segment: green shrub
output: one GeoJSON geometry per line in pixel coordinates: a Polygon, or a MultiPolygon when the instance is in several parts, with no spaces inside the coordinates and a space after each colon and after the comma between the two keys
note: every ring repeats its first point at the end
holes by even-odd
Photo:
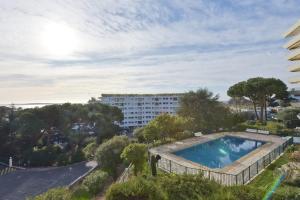
{"type": "Polygon", "coordinates": [[[90,143],[83,148],[83,150],[82,150],[86,159],[91,160],[94,158],[96,149],[97,149],[97,145],[96,141],[94,141],[90,143]]]}
{"type": "Polygon", "coordinates": [[[92,195],[89,193],[88,188],[82,185],[79,186],[73,189],[72,194],[72,195],[71,199],[74,200],[88,200],[92,199],[92,195]]]}
{"type": "Polygon", "coordinates": [[[250,187],[246,186],[233,186],[235,187],[230,187],[229,190],[235,198],[235,199],[244,200],[261,200],[263,198],[263,194],[265,194],[257,188],[250,187]]]}
{"type": "Polygon", "coordinates": [[[88,192],[92,195],[95,195],[101,191],[109,179],[109,177],[108,173],[101,170],[99,170],[94,172],[93,172],[84,179],[82,185],[86,187],[88,192]]]}
{"type": "Polygon", "coordinates": [[[106,200],[165,200],[167,199],[165,195],[161,189],[159,188],[155,182],[151,180],[147,180],[141,177],[137,177],[130,179],[128,182],[124,183],[119,183],[112,185],[106,193],[106,200]]]}
{"type": "Polygon", "coordinates": [[[136,143],[132,143],[134,144],[130,144],[126,147],[124,149],[121,155],[121,158],[125,159],[127,161],[133,164],[134,168],[134,174],[136,175],[143,170],[143,167],[146,162],[147,158],[147,146],[144,144],[136,143]]]}
{"type": "Polygon", "coordinates": [[[95,156],[100,167],[111,173],[115,178],[116,174],[116,170],[118,165],[122,163],[120,156],[123,150],[129,143],[129,141],[128,137],[124,136],[114,136],[113,138],[103,143],[97,148],[95,156]]]}
{"type": "Polygon", "coordinates": [[[220,186],[220,185],[212,181],[205,179],[200,175],[183,175],[169,174],[167,175],[158,177],[159,182],[164,191],[168,194],[168,199],[173,200],[187,200],[185,199],[193,200],[197,200],[210,197],[211,196],[215,193],[217,193],[221,187],[220,186]]]}
{"type": "Polygon", "coordinates": [[[64,188],[53,188],[55,189],[51,189],[44,193],[35,197],[34,196],[34,200],[71,200],[71,194],[68,189],[64,188]]]}

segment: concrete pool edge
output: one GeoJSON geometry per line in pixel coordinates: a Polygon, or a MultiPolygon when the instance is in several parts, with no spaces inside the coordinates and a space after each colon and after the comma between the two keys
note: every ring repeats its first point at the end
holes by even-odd
{"type": "Polygon", "coordinates": [[[226,176],[230,176],[231,181],[226,181],[228,185],[233,185],[233,182],[241,183],[240,179],[243,179],[242,184],[245,184],[250,181],[273,161],[280,157],[282,153],[286,146],[287,140],[282,138],[278,136],[270,135],[265,135],[252,133],[240,132],[224,132],[220,133],[217,133],[190,138],[172,143],[152,148],[149,150],[150,154],[160,154],[164,161],[159,162],[159,167],[166,171],[171,172],[183,173],[182,168],[185,168],[185,171],[189,173],[199,173],[196,171],[201,171],[210,178],[212,173],[215,178],[218,174],[217,179],[226,179],[225,175],[226,176]],[[218,138],[226,136],[226,135],[236,137],[266,142],[265,144],[254,150],[250,152],[234,162],[229,165],[222,168],[217,169],[209,168],[200,164],[185,159],[172,154],[172,152],[188,148],[192,146],[207,142],[218,138]],[[174,169],[171,168],[171,163],[178,166],[172,166],[174,169]],[[170,169],[166,166],[170,165],[170,169]],[[181,167],[181,171],[177,170],[181,167]],[[245,171],[248,169],[247,174],[245,171]],[[170,164],[164,162],[170,162],[170,164]]]}

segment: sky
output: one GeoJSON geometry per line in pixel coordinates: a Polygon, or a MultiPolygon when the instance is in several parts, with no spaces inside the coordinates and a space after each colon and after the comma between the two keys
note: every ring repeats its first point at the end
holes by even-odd
{"type": "Polygon", "coordinates": [[[288,78],[295,76],[286,70],[290,64],[287,60],[288,51],[281,46],[288,41],[283,38],[283,33],[300,19],[300,0],[162,0],[0,0],[0,103],[17,103],[40,102],[54,103],[71,102],[86,102],[92,97],[98,97],[103,93],[158,93],[185,92],[202,88],[207,88],[220,96],[221,100],[227,100],[226,90],[234,83],[258,76],[279,78],[288,84],[288,78]]]}

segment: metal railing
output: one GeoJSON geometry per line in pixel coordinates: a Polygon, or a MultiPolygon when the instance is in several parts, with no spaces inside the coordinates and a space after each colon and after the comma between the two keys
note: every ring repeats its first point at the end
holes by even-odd
{"type": "Polygon", "coordinates": [[[125,168],[124,172],[123,172],[119,178],[118,178],[116,182],[119,183],[123,183],[127,181],[128,181],[128,180],[131,175],[132,171],[132,167],[133,167],[132,163],[126,168],[125,168]]]}
{"type": "Polygon", "coordinates": [[[184,174],[197,174],[201,173],[204,177],[217,182],[223,185],[231,186],[234,185],[243,185],[247,183],[269,165],[275,160],[282,155],[284,151],[288,145],[292,144],[292,137],[270,152],[254,162],[237,174],[224,173],[208,169],[203,168],[203,169],[188,167],[173,160],[168,159],[161,155],[161,159],[157,162],[158,167],[164,171],[171,173],[184,174]]]}

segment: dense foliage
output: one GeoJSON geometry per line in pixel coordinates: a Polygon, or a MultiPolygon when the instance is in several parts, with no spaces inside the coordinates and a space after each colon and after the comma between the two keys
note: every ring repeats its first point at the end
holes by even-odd
{"type": "Polygon", "coordinates": [[[134,174],[136,175],[143,170],[144,164],[146,163],[147,155],[147,147],[145,144],[133,143],[134,144],[130,144],[126,147],[124,149],[121,155],[121,158],[125,159],[128,162],[133,164],[134,170],[134,174]]]}
{"type": "Polygon", "coordinates": [[[68,190],[67,188],[53,188],[55,189],[51,189],[44,193],[33,198],[35,200],[71,200],[71,194],[68,190]]]}
{"type": "Polygon", "coordinates": [[[83,186],[87,188],[88,193],[93,196],[94,196],[100,191],[101,191],[109,179],[109,177],[108,173],[101,170],[96,170],[98,171],[93,172],[85,178],[83,182],[82,183],[83,186]]]}
{"type": "Polygon", "coordinates": [[[197,131],[208,132],[221,128],[225,128],[233,126],[235,122],[233,121],[232,114],[229,109],[223,105],[220,101],[218,101],[219,97],[206,89],[200,89],[195,92],[191,91],[185,94],[181,99],[180,104],[179,115],[190,120],[190,129],[195,132],[197,131]]]}
{"type": "Polygon", "coordinates": [[[132,179],[125,183],[121,183],[112,185],[106,193],[106,200],[167,200],[167,199],[164,193],[160,188],[155,182],[151,180],[147,180],[141,177],[137,177],[132,179]]]}
{"type": "Polygon", "coordinates": [[[220,185],[212,181],[205,179],[200,175],[186,175],[166,174],[162,174],[156,178],[152,177],[137,177],[131,178],[128,182],[119,184],[114,184],[107,192],[105,197],[109,200],[120,200],[118,199],[131,200],[139,199],[146,200],[155,199],[178,200],[204,200],[216,200],[214,199],[223,200],[261,200],[263,196],[261,192],[252,188],[246,186],[226,187],[220,185]],[[153,195],[159,195],[154,197],[153,195]]]}
{"type": "MultiPolygon", "coordinates": [[[[163,114],[158,116],[147,124],[143,129],[142,132],[144,140],[148,142],[152,142],[156,140],[164,140],[167,138],[175,138],[182,134],[188,127],[189,122],[188,121],[188,120],[184,118],[179,116],[175,116],[167,114],[163,114]]],[[[140,139],[141,137],[142,136],[138,135],[140,139]]]]}
{"type": "Polygon", "coordinates": [[[83,105],[66,103],[61,105],[53,105],[45,106],[40,108],[24,109],[7,108],[3,107],[0,110],[0,138],[1,142],[0,149],[0,154],[1,160],[7,160],[11,155],[17,163],[14,164],[22,164],[38,166],[61,164],[65,164],[85,159],[81,149],[86,146],[90,141],[90,135],[87,133],[75,132],[71,129],[74,123],[82,123],[93,127],[93,135],[96,139],[97,143],[101,143],[105,139],[112,137],[119,132],[119,127],[113,122],[120,122],[123,118],[123,113],[117,108],[97,103],[83,105]]]}
{"type": "Polygon", "coordinates": [[[100,145],[96,151],[96,155],[95,156],[98,163],[100,167],[109,172],[114,176],[116,175],[117,166],[121,163],[122,163],[122,160],[120,156],[124,148],[129,144],[129,140],[128,137],[124,136],[114,136],[114,137],[107,141],[106,141],[100,145]]]}

